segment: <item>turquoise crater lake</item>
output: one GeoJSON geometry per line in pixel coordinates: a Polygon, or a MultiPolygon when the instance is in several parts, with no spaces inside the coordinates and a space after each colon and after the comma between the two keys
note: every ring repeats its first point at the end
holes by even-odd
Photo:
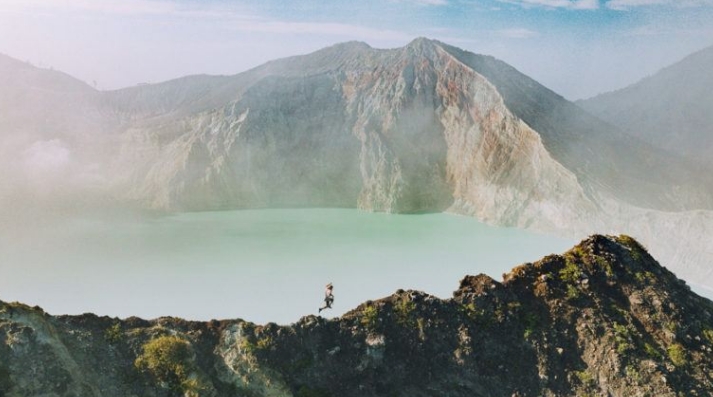
{"type": "Polygon", "coordinates": [[[463,275],[485,273],[497,279],[514,266],[569,249],[575,241],[515,229],[488,226],[471,218],[447,214],[400,215],[371,213],[350,209],[273,209],[236,211],[184,213],[161,217],[121,216],[74,217],[49,223],[1,243],[0,272],[0,299],[39,305],[52,314],[75,314],[93,312],[100,315],[153,318],[168,315],[197,320],[240,318],[259,323],[291,323],[308,314],[315,314],[322,303],[324,284],[334,282],[335,308],[322,313],[326,316],[340,315],[367,300],[386,296],[400,288],[421,290],[443,298],[450,297],[463,275]]]}

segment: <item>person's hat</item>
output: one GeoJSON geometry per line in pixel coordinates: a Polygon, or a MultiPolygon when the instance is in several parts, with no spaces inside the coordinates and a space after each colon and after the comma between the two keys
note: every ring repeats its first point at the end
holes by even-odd
{"type": "Polygon", "coordinates": [[[330,289],[334,287],[333,286],[331,282],[327,284],[326,287],[326,288],[330,289]]]}

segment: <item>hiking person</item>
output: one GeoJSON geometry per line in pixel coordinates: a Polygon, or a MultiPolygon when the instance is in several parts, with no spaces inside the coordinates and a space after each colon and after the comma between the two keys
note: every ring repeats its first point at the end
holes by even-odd
{"type": "Polygon", "coordinates": [[[318,309],[320,314],[322,310],[330,308],[331,310],[331,306],[334,300],[333,290],[333,286],[332,283],[330,283],[326,285],[325,290],[325,299],[324,297],[325,306],[318,309]]]}

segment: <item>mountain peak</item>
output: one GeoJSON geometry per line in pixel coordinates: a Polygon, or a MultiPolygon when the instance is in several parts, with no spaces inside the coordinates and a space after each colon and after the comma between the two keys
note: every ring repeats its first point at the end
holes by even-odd
{"type": "Polygon", "coordinates": [[[408,51],[412,51],[418,54],[425,54],[433,52],[439,45],[439,42],[425,37],[418,37],[407,44],[403,49],[408,51]]]}

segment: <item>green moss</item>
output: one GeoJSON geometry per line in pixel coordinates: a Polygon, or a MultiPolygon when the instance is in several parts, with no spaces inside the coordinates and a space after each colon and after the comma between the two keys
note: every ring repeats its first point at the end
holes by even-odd
{"type": "Polygon", "coordinates": [[[686,365],[688,361],[686,353],[684,347],[677,343],[673,343],[675,344],[670,345],[667,350],[668,356],[672,363],[677,367],[681,367],[686,365]]]}

